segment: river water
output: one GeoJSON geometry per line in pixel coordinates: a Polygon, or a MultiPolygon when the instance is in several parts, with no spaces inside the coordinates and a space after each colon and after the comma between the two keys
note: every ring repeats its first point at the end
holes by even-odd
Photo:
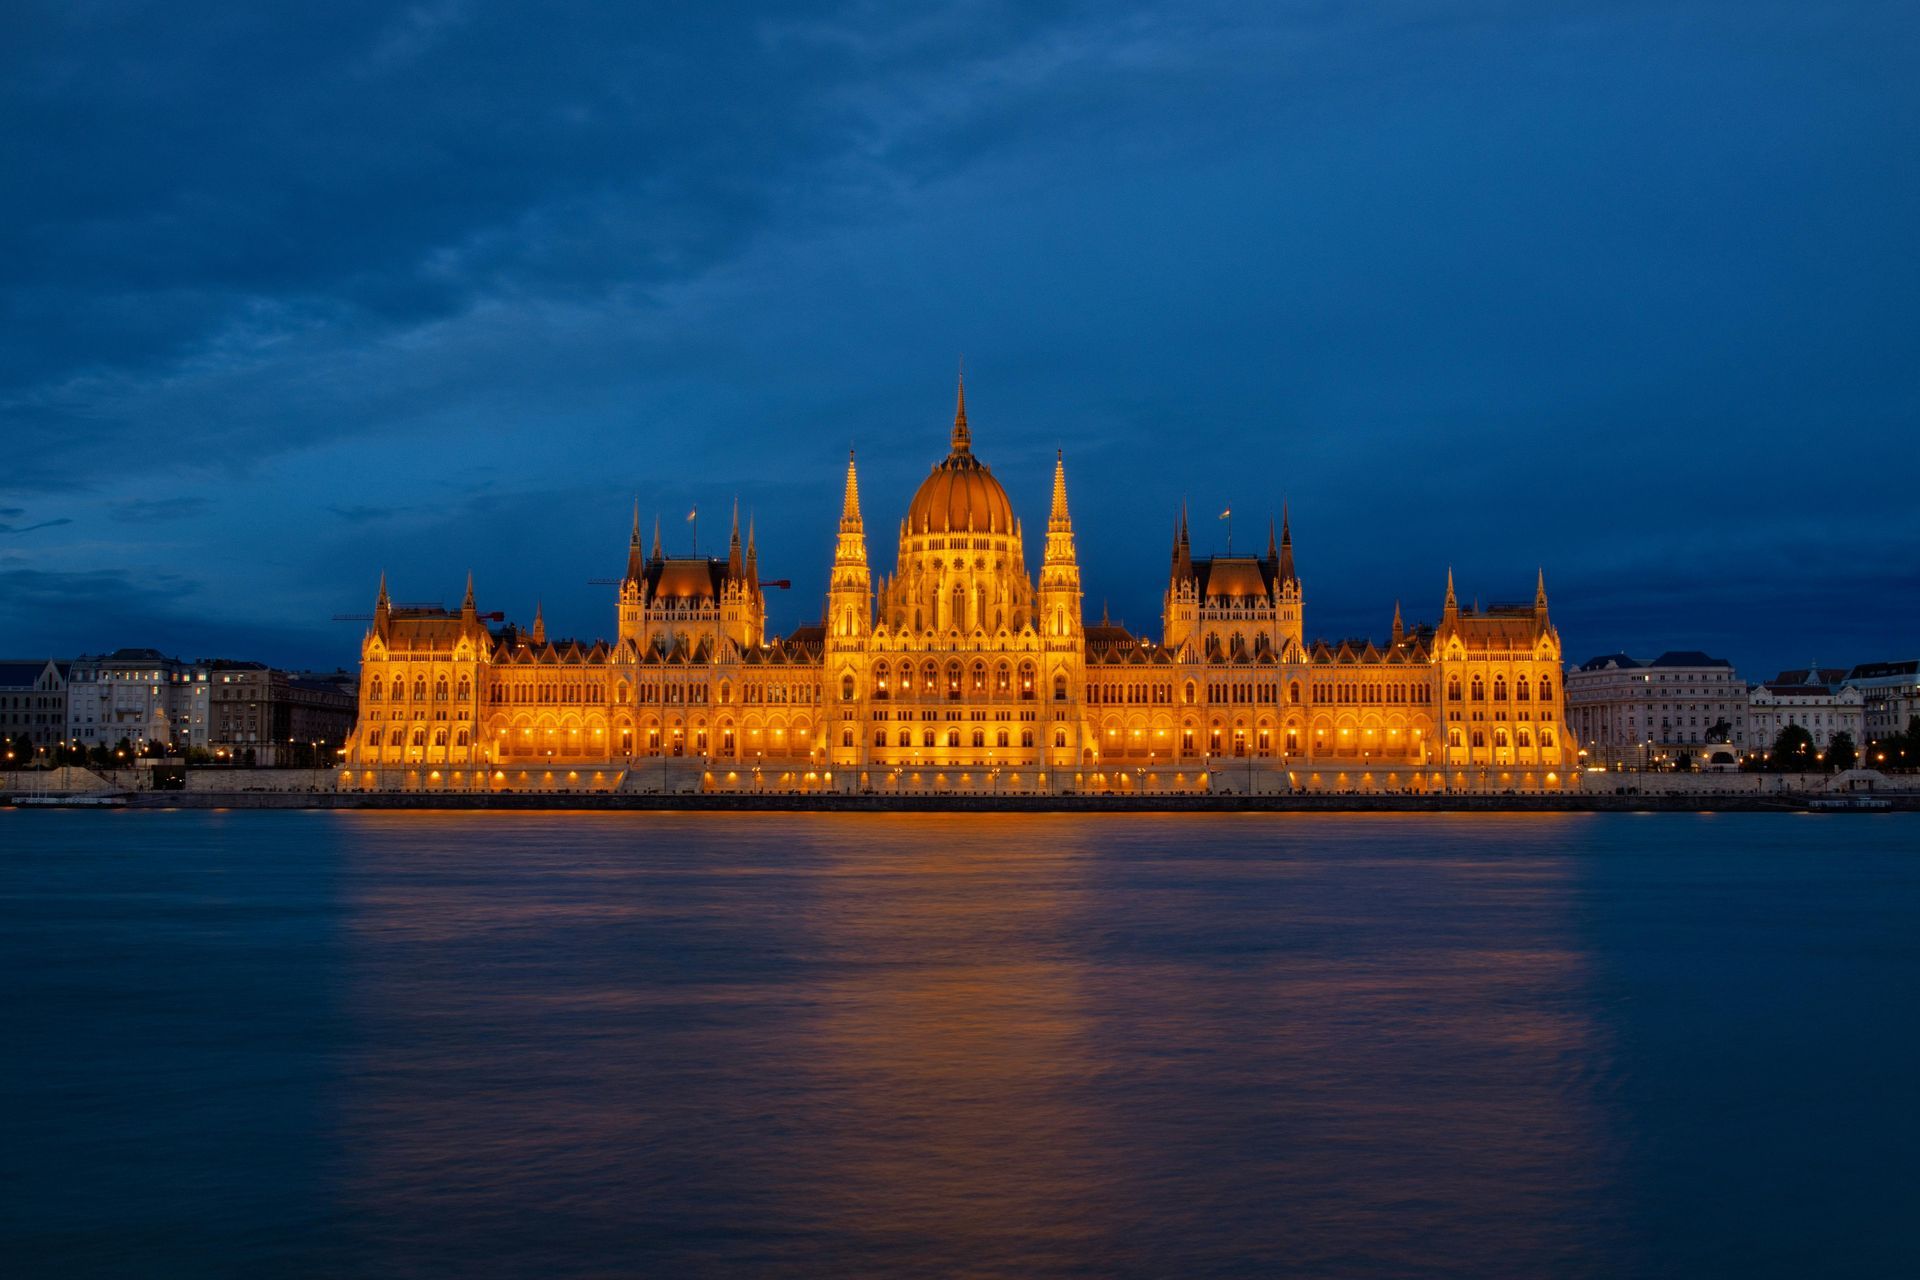
{"type": "Polygon", "coordinates": [[[1900,815],[778,815],[0,812],[1,1252],[9,1276],[1611,1276],[1920,1275],[1920,1003],[1920,820],[1900,815]]]}

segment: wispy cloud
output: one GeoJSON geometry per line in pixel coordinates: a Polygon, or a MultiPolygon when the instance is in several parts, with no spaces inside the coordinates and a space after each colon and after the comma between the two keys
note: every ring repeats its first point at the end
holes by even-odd
{"type": "Polygon", "coordinates": [[[18,523],[26,514],[26,509],[19,507],[0,507],[0,535],[20,535],[38,530],[69,525],[73,523],[71,517],[57,517],[29,523],[18,523]]]}
{"type": "Polygon", "coordinates": [[[333,514],[346,522],[354,524],[363,524],[391,519],[406,509],[400,507],[366,504],[330,504],[327,509],[333,514]]]}
{"type": "Polygon", "coordinates": [[[203,515],[212,508],[212,500],[201,496],[184,495],[165,499],[145,498],[126,498],[113,501],[109,509],[113,519],[121,523],[134,524],[154,524],[190,520],[203,515]]]}

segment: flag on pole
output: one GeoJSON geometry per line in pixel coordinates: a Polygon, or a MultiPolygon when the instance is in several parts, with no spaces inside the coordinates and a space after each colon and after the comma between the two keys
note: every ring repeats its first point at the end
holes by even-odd
{"type": "Polygon", "coordinates": [[[696,508],[690,509],[686,517],[686,522],[692,522],[696,519],[697,513],[697,506],[696,508]]]}
{"type": "Polygon", "coordinates": [[[1231,515],[1231,509],[1230,506],[1223,510],[1218,518],[1222,520],[1230,519],[1231,515]]]}

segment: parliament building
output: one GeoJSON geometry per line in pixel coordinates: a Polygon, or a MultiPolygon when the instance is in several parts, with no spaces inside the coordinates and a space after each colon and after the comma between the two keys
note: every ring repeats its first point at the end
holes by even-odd
{"type": "Polygon", "coordinates": [[[725,558],[666,556],[656,523],[647,547],[635,511],[613,640],[549,639],[538,609],[531,629],[491,625],[477,611],[470,576],[461,609],[395,607],[383,579],[362,654],[358,724],[343,758],[341,784],[350,788],[1089,792],[1488,789],[1526,791],[1559,788],[1572,761],[1559,682],[1562,654],[1541,578],[1531,603],[1462,609],[1449,571],[1438,624],[1406,628],[1396,604],[1386,640],[1308,640],[1289,524],[1269,533],[1264,555],[1194,555],[1184,512],[1175,523],[1159,636],[1085,620],[1064,460],[1058,458],[1036,582],[1008,493],[973,451],[962,386],[946,453],[908,502],[890,575],[872,571],[854,459],[850,456],[822,622],[769,636],[754,531],[742,541],[737,513],[725,558]]]}

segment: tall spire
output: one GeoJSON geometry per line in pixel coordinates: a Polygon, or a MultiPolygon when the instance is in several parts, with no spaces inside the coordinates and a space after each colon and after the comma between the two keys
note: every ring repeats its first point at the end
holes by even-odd
{"type": "Polygon", "coordinates": [[[1297,581],[1290,527],[1290,507],[1283,499],[1283,505],[1277,574],[1281,581],[1297,581]]]}
{"type": "Polygon", "coordinates": [[[1398,644],[1404,636],[1405,630],[1403,623],[1400,602],[1396,599],[1391,627],[1391,636],[1394,643],[1398,644]]]}
{"type": "Polygon", "coordinates": [[[462,605],[462,614],[464,619],[471,620],[477,613],[474,592],[473,575],[470,569],[467,576],[465,593],[462,605]]]}
{"type": "Polygon", "coordinates": [[[1173,581],[1186,581],[1194,575],[1194,558],[1192,554],[1192,543],[1187,542],[1187,502],[1184,498],[1181,502],[1181,517],[1173,523],[1173,581]]]}
{"type": "Polygon", "coordinates": [[[385,572],[381,571],[376,604],[376,609],[387,609],[391,607],[385,572]]]}
{"type": "Polygon", "coordinates": [[[854,451],[850,449],[844,489],[841,527],[842,531],[859,531],[863,528],[859,505],[857,474],[854,451]]]}
{"type": "Polygon", "coordinates": [[[1278,555],[1275,538],[1274,523],[1270,516],[1269,527],[1269,542],[1266,557],[1269,561],[1277,561],[1278,555]]]}
{"type": "Polygon", "coordinates": [[[1450,565],[1447,572],[1447,582],[1443,608],[1444,614],[1451,619],[1457,612],[1458,606],[1452,569],[1450,565]]]}
{"type": "Polygon", "coordinates": [[[850,449],[849,453],[835,558],[835,566],[858,567],[860,581],[865,582],[866,553],[863,522],[860,510],[857,473],[854,451],[850,449]]]}
{"type": "Polygon", "coordinates": [[[737,498],[733,501],[731,530],[729,545],[729,576],[736,580],[744,577],[744,563],[738,517],[738,503],[737,498]]]}
{"type": "Polygon", "coordinates": [[[656,513],[651,548],[650,559],[655,562],[660,562],[663,558],[660,518],[656,513]]]}
{"type": "Polygon", "coordinates": [[[543,617],[542,604],[537,600],[531,636],[532,642],[537,645],[543,644],[547,641],[543,617]]]}
{"type": "Polygon", "coordinates": [[[1548,604],[1546,591],[1544,583],[1544,570],[1542,566],[1538,571],[1536,593],[1534,604],[1535,612],[1543,615],[1547,612],[1548,604]]]}
{"type": "Polygon", "coordinates": [[[951,439],[951,449],[954,454],[970,454],[970,434],[966,414],[964,392],[964,373],[963,368],[958,377],[957,404],[951,439]]]}
{"type": "Polygon", "coordinates": [[[644,580],[644,568],[645,560],[640,530],[638,498],[634,502],[632,527],[629,546],[629,553],[625,576],[628,581],[638,582],[644,580]]]}
{"type": "Polygon", "coordinates": [[[1046,546],[1043,561],[1043,579],[1046,575],[1046,568],[1075,565],[1076,559],[1068,502],[1063,453],[1057,450],[1046,546]]]}
{"type": "Polygon", "coordinates": [[[758,591],[757,543],[753,518],[750,512],[746,551],[746,571],[749,585],[754,591],[758,591]]]}

